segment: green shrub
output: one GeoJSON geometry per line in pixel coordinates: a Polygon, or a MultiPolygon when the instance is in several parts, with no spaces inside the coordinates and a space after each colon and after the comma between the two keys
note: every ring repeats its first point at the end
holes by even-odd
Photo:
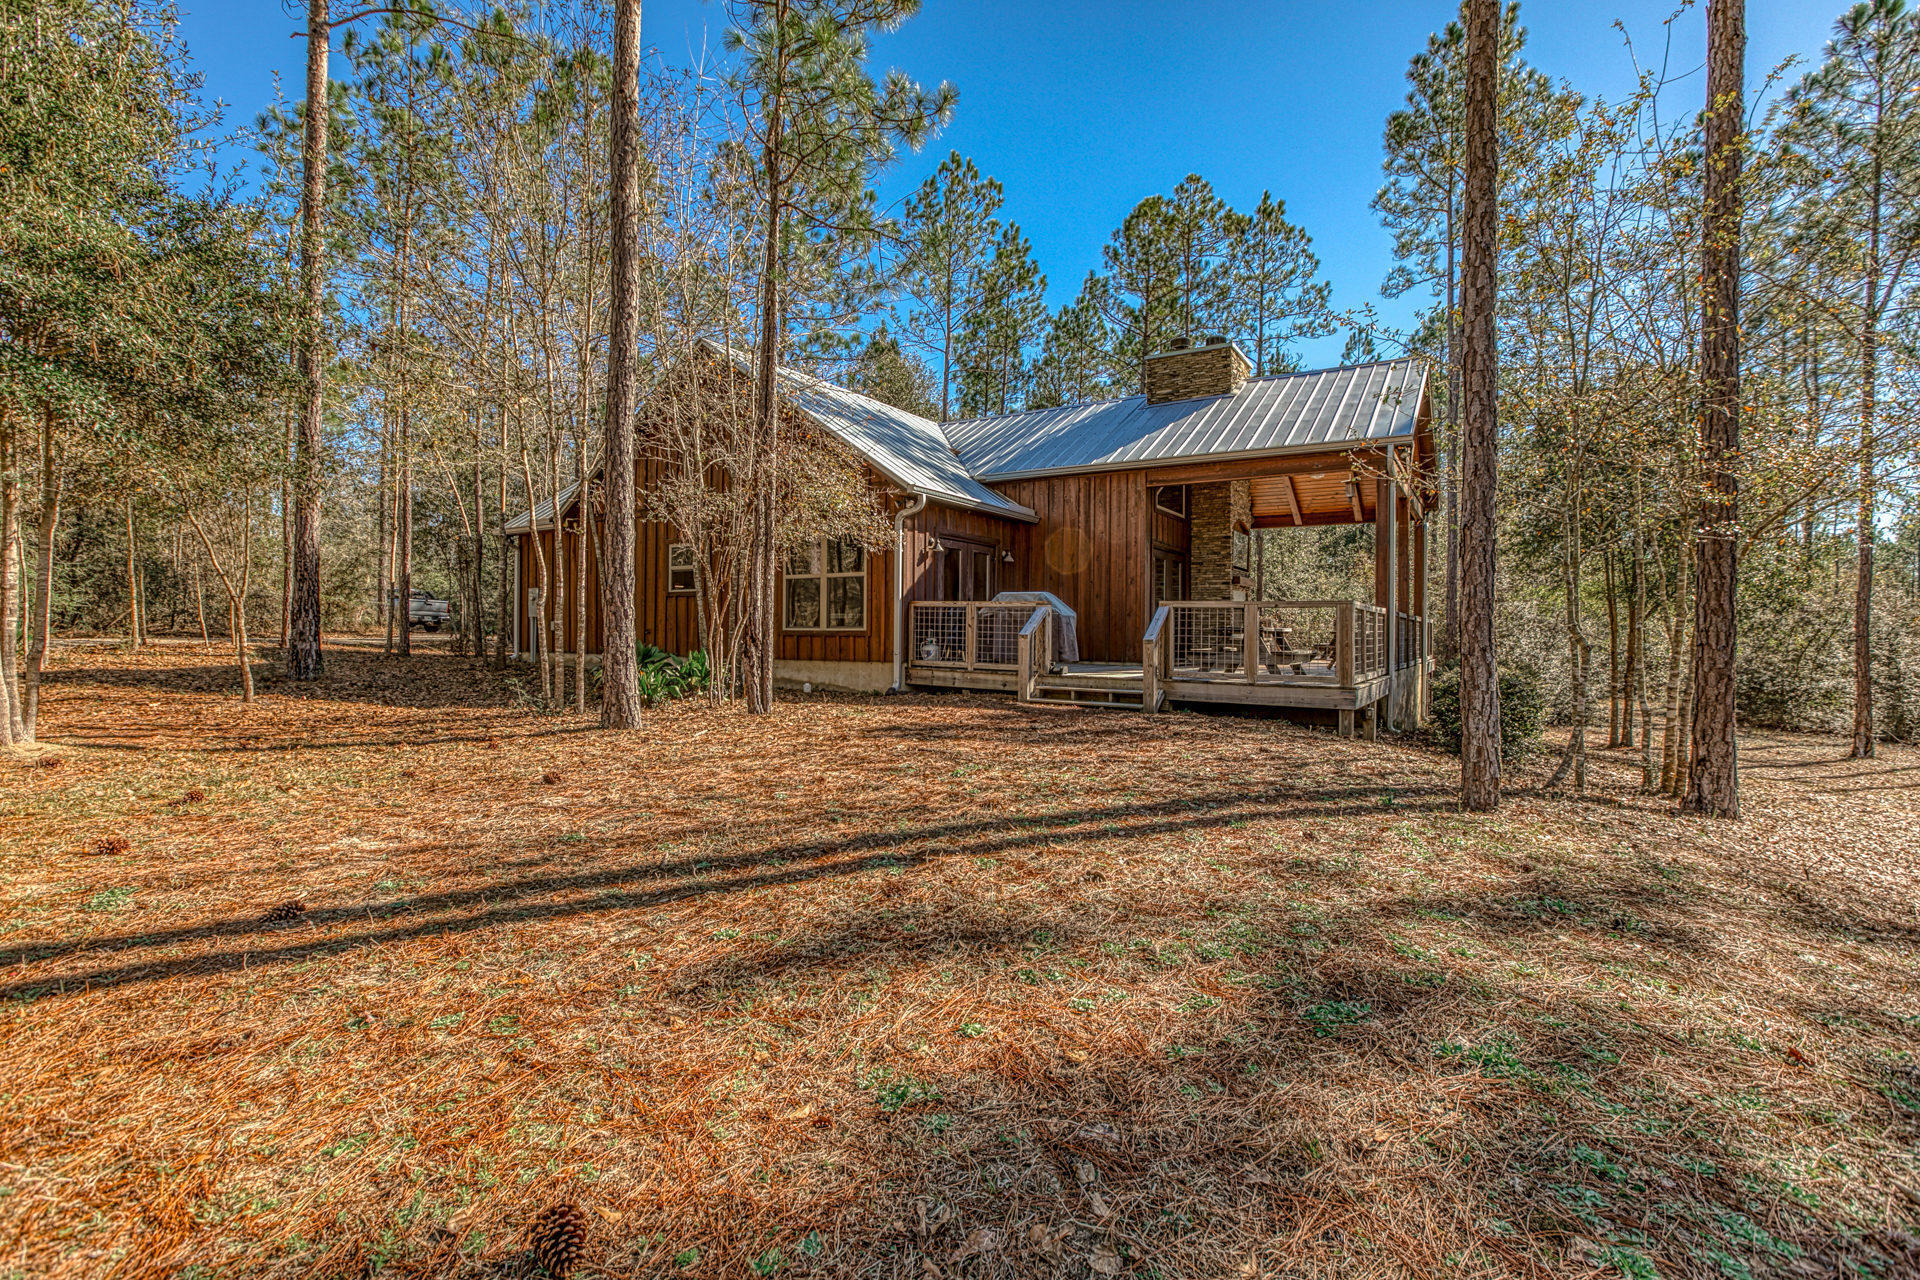
{"type": "Polygon", "coordinates": [[[652,705],[683,697],[706,692],[711,682],[711,670],[705,652],[697,650],[682,659],[656,646],[643,642],[638,645],[639,689],[645,705],[652,705]]]}
{"type": "MultiPolygon", "coordinates": [[[[1545,699],[1538,678],[1530,669],[1516,666],[1502,669],[1499,681],[1502,753],[1505,760],[1517,760],[1532,750],[1540,735],[1545,699]]],[[[1436,736],[1449,752],[1458,754],[1461,748],[1460,679],[1458,667],[1449,667],[1435,672],[1430,681],[1429,713],[1436,736]]]]}

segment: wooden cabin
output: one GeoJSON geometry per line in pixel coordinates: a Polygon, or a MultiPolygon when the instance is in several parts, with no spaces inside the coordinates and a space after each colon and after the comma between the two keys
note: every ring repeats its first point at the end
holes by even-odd
{"type": "MultiPolygon", "coordinates": [[[[1426,551],[1434,459],[1424,365],[1409,359],[1255,378],[1238,346],[1219,338],[1181,344],[1146,360],[1144,395],[939,424],[790,369],[779,372],[783,410],[862,458],[895,526],[891,546],[873,553],[851,543],[823,543],[788,556],[776,588],[781,616],[775,677],[784,684],[873,692],[919,686],[1000,690],[1028,700],[1089,701],[1158,709],[1173,701],[1293,707],[1328,716],[1344,730],[1423,718],[1431,659],[1425,608],[1426,551]],[[1253,531],[1363,522],[1376,530],[1372,600],[1254,600],[1253,531]],[[1000,599],[1004,593],[1044,593],[1053,598],[1000,599]]],[[[691,550],[668,525],[644,522],[639,539],[640,639],[678,653],[698,648],[691,550]]],[[[552,502],[508,525],[515,585],[514,651],[530,657],[541,633],[531,539],[552,547],[552,502]]],[[[578,495],[563,491],[558,502],[568,563],[579,565],[578,495]]],[[[598,649],[598,581],[588,564],[588,650],[598,649]]],[[[561,598],[566,646],[574,647],[573,608],[561,598]]],[[[740,354],[711,346],[713,359],[738,362],[740,354]]],[[[642,470],[642,487],[657,479],[657,460],[642,470]]]]}

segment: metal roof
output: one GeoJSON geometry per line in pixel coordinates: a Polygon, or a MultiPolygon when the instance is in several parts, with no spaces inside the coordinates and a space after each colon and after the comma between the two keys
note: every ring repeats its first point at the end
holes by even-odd
{"type": "MultiPolygon", "coordinates": [[[[1031,522],[1037,514],[981,483],[1051,474],[1145,466],[1152,464],[1331,450],[1413,437],[1428,377],[1423,361],[1400,359],[1248,380],[1237,393],[1151,405],[1137,396],[939,424],[787,367],[778,371],[781,392],[794,407],[868,461],[893,484],[941,503],[1031,522]]],[[[550,523],[554,502],[543,502],[505,527],[512,534],[550,523]]],[[[752,365],[746,353],[707,341],[709,351],[746,371],[752,365]]],[[[573,502],[571,485],[557,496],[560,510],[573,502]]]]}
{"type": "Polygon", "coordinates": [[[543,530],[550,526],[556,504],[563,512],[571,505],[579,485],[574,483],[563,487],[555,499],[542,500],[534,507],[530,519],[527,513],[520,514],[503,526],[502,532],[507,535],[530,532],[535,524],[543,530]]]}
{"type": "Polygon", "coordinates": [[[1353,366],[1251,379],[1236,393],[1153,404],[1138,396],[947,423],[944,427],[973,478],[989,482],[1056,473],[1339,448],[1411,437],[1415,432],[1426,381],[1425,363],[1408,358],[1353,366]]]}
{"type": "MultiPolygon", "coordinates": [[[[782,366],[778,371],[779,386],[789,402],[846,445],[863,456],[888,480],[909,492],[923,494],[938,502],[1030,522],[1039,519],[1034,511],[980,484],[962,463],[940,426],[932,421],[798,371],[782,366]]],[[[709,349],[743,369],[751,369],[748,354],[709,342],[709,349]]]]}

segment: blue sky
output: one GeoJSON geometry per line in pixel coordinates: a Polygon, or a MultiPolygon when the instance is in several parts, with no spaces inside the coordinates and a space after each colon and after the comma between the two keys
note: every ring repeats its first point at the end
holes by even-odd
{"type": "MultiPolygon", "coordinates": [[[[1448,2],[1299,3],[1273,0],[924,0],[921,15],[876,42],[876,61],[928,82],[951,81],[960,93],[955,119],[922,154],[905,156],[881,181],[882,197],[897,201],[954,149],[1006,184],[1005,216],[1018,222],[1030,238],[1056,304],[1071,297],[1132,204],[1198,171],[1235,207],[1250,208],[1269,189],[1312,236],[1341,308],[1378,299],[1378,285],[1392,265],[1389,241],[1368,206],[1380,180],[1380,134],[1385,117],[1403,99],[1406,62],[1457,10],[1448,2]]],[[[302,45],[288,36],[303,25],[276,0],[181,0],[183,34],[210,95],[228,103],[233,121],[249,121],[270,99],[276,70],[291,92],[300,85],[302,45]]],[[[1542,0],[1522,7],[1533,64],[1591,94],[1618,95],[1631,87],[1632,65],[1615,21],[1623,22],[1646,59],[1662,56],[1676,0],[1542,0]]],[[[1748,5],[1750,86],[1788,56],[1816,59],[1844,0],[1756,0],[1748,5]]],[[[699,0],[646,0],[642,37],[671,63],[717,48],[727,20],[721,6],[699,0]]],[[[1704,3],[1673,19],[1671,69],[1689,76],[1671,90],[1676,108],[1703,96],[1704,3]]],[[[1331,338],[1304,353],[1313,364],[1336,361],[1341,341],[1331,338]]],[[[1385,305],[1389,320],[1405,319],[1407,305],[1385,305]]]]}

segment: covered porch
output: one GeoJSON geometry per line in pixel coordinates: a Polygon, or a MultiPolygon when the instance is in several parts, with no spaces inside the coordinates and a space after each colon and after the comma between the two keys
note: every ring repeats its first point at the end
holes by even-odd
{"type": "Polygon", "coordinates": [[[1001,690],[1025,700],[1136,707],[1153,713],[1172,703],[1217,703],[1330,711],[1342,734],[1416,725],[1425,719],[1432,648],[1425,603],[1428,438],[1419,430],[1405,443],[1149,468],[1141,478],[1152,508],[1140,532],[1154,572],[1139,587],[1146,597],[1138,661],[1061,661],[1056,654],[1054,609],[1045,604],[946,600],[912,602],[906,619],[908,683],[917,686],[1001,690]],[[1254,531],[1361,523],[1374,528],[1374,599],[1264,599],[1252,551],[1254,531]]]}
{"type": "Polygon", "coordinates": [[[1332,711],[1344,737],[1362,729],[1372,738],[1382,721],[1416,723],[1424,718],[1430,644],[1425,619],[1403,614],[1391,619],[1382,607],[1352,600],[1326,601],[1179,601],[1160,604],[1142,640],[1142,659],[1138,664],[1054,661],[1056,617],[1051,606],[1028,603],[918,602],[912,606],[910,624],[915,656],[908,666],[908,682],[920,686],[1003,691],[1022,701],[1129,707],[1156,713],[1172,703],[1216,703],[1332,711]]]}

